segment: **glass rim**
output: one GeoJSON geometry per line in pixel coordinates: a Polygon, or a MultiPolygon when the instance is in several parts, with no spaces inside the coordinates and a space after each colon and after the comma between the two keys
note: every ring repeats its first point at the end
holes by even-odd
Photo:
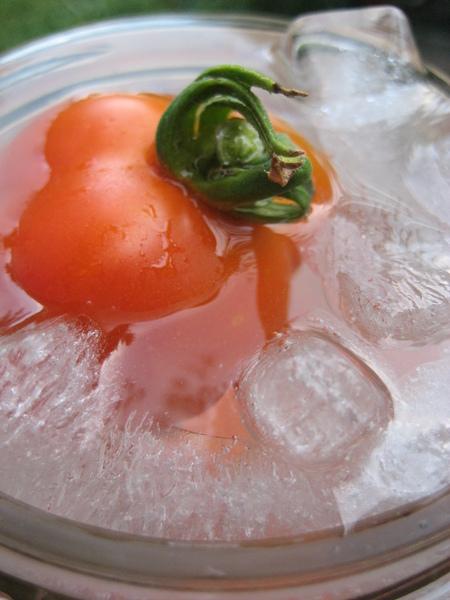
{"type": "MultiPolygon", "coordinates": [[[[312,581],[337,578],[367,570],[411,555],[450,539],[450,489],[437,495],[385,513],[360,523],[354,529],[345,532],[342,527],[310,534],[285,538],[222,542],[172,540],[110,530],[74,521],[39,509],[0,492],[0,546],[41,562],[72,571],[120,582],[164,588],[215,590],[273,588],[301,585],[312,581]]],[[[205,26],[283,32],[291,19],[230,13],[161,13],[156,15],[120,18],[81,26],[26,43],[0,55],[0,67],[7,67],[4,77],[8,77],[8,70],[26,68],[26,59],[69,42],[82,41],[104,35],[154,27],[205,26]]],[[[448,88],[448,79],[429,67],[430,74],[448,88]]]]}
{"type": "Polygon", "coordinates": [[[203,25],[220,28],[232,26],[239,29],[264,30],[279,32],[283,31],[292,20],[287,17],[279,17],[267,16],[261,13],[252,14],[242,13],[200,11],[196,13],[176,12],[170,13],[162,12],[152,15],[140,15],[102,20],[66,29],[22,43],[12,48],[0,53],[0,66],[5,66],[18,59],[22,59],[28,56],[34,57],[38,52],[59,46],[68,42],[77,41],[114,33],[120,33],[132,30],[143,29],[149,26],[161,28],[175,28],[183,25],[188,26],[203,25]]]}
{"type": "MultiPolygon", "coordinates": [[[[238,541],[194,541],[174,540],[120,532],[78,522],[46,512],[0,492],[0,546],[43,563],[75,572],[128,584],[148,585],[160,588],[189,589],[251,590],[262,586],[266,589],[302,585],[318,580],[324,581],[365,572],[419,553],[450,540],[450,490],[446,491],[424,502],[407,505],[361,523],[352,530],[345,532],[342,527],[304,535],[281,538],[238,541]]],[[[445,564],[435,572],[436,578],[449,570],[448,556],[442,556],[445,564]]]]}

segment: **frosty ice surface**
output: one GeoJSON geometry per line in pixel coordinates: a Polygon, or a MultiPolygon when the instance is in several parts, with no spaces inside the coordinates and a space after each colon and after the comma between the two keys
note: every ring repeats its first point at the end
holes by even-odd
{"type": "Polygon", "coordinates": [[[383,8],[309,16],[295,22],[275,53],[275,66],[285,83],[307,88],[311,96],[301,103],[287,104],[287,117],[328,155],[339,177],[341,196],[311,239],[299,241],[301,268],[308,267],[312,291],[297,289],[299,280],[294,275],[291,285],[292,323],[244,366],[238,386],[239,401],[251,435],[247,439],[215,438],[174,428],[167,432],[132,418],[122,425],[111,416],[122,399],[114,361],[101,359],[102,334],[93,323],[61,318],[28,325],[2,336],[0,343],[0,462],[2,491],[51,512],[97,525],[135,533],[190,539],[243,539],[304,533],[341,525],[350,528],[359,520],[444,491],[450,484],[450,416],[448,398],[450,363],[450,181],[449,164],[450,104],[447,93],[427,77],[405,19],[396,9],[383,8]]]}
{"type": "Polygon", "coordinates": [[[97,358],[101,335],[90,325],[57,319],[42,325],[34,325],[3,338],[0,353],[0,469],[2,473],[2,491],[54,513],[105,527],[156,536],[190,539],[230,539],[262,537],[269,535],[289,535],[294,529],[313,531],[322,526],[332,527],[340,522],[335,501],[329,491],[313,489],[306,476],[271,455],[237,441],[215,438],[174,430],[166,432],[129,424],[122,428],[110,417],[122,391],[109,385],[108,364],[101,366],[97,358]]]}

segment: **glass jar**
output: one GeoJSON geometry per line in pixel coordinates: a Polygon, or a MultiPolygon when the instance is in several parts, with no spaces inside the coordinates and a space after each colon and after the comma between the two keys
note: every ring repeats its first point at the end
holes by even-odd
{"type": "MultiPolygon", "coordinates": [[[[220,600],[228,598],[284,600],[347,600],[359,598],[431,598],[439,600],[450,596],[450,496],[444,491],[435,497],[385,513],[380,517],[364,522],[345,534],[339,529],[290,539],[222,543],[184,542],[130,535],[89,526],[52,515],[0,493],[0,572],[32,586],[79,599],[144,600],[220,600]],[[429,584],[422,592],[411,592],[429,584]]],[[[215,64],[236,63],[272,74],[286,73],[295,57],[296,24],[287,29],[289,23],[282,19],[235,16],[162,16],[106,22],[61,33],[24,46],[4,55],[0,60],[0,146],[5,147],[25,125],[39,114],[65,100],[95,92],[115,91],[176,93],[204,68],[215,64]]],[[[289,118],[290,109],[285,100],[270,99],[270,106],[278,113],[289,118]]]]}

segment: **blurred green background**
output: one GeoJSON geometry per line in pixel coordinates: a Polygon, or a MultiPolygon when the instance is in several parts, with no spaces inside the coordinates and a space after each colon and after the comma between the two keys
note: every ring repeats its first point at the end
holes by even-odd
{"type": "Polygon", "coordinates": [[[288,17],[293,17],[306,12],[340,8],[349,8],[387,4],[393,4],[403,9],[411,20],[418,41],[426,60],[450,72],[450,0],[406,0],[378,2],[367,0],[220,0],[16,0],[0,0],[0,52],[35,38],[64,29],[105,19],[162,12],[226,12],[275,14],[288,17]]]}

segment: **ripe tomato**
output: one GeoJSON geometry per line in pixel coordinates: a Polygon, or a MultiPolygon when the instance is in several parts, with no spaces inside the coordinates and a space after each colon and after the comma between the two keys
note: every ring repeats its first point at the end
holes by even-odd
{"type": "Polygon", "coordinates": [[[216,292],[224,277],[224,260],[216,253],[216,239],[195,202],[188,197],[182,187],[164,178],[158,168],[153,146],[157,124],[169,101],[164,97],[141,95],[93,96],[70,105],[56,117],[47,134],[45,156],[50,168],[50,176],[46,185],[32,197],[11,240],[10,274],[17,283],[42,304],[99,313],[155,317],[204,302],[216,292]]]}

